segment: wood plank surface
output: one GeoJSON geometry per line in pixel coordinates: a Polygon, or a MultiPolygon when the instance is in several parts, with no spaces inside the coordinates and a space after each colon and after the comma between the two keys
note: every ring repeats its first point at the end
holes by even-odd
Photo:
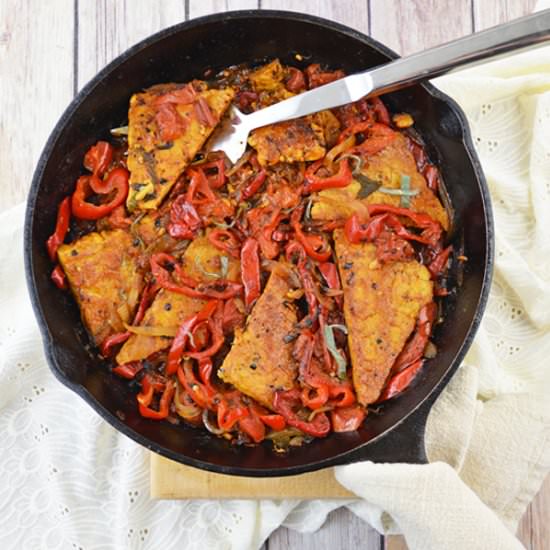
{"type": "Polygon", "coordinates": [[[368,2],[365,0],[334,0],[330,1],[324,0],[262,0],[261,5],[262,9],[275,9],[301,12],[319,16],[337,22],[347,25],[368,34],[369,24],[369,15],[368,2]]]}
{"type": "Polygon", "coordinates": [[[186,14],[185,2],[181,0],[163,0],[159,2],[148,0],[76,0],[78,32],[77,39],[77,77],[78,89],[88,82],[97,72],[118,55],[139,41],[160,30],[185,20],[186,14]]]}
{"type": "Polygon", "coordinates": [[[48,136],[59,117],[73,96],[74,66],[73,60],[74,36],[74,23],[73,0],[59,0],[49,3],[30,0],[11,1],[0,1],[0,163],[1,175],[0,212],[25,199],[36,163],[48,136]]]}
{"type": "MultiPolygon", "coordinates": [[[[91,0],[53,0],[49,2],[34,0],[0,0],[0,173],[1,179],[0,212],[25,199],[36,162],[46,139],[59,116],[74,95],[96,72],[117,55],[151,33],[191,17],[219,11],[257,7],[303,11],[347,24],[373,36],[401,53],[408,53],[521,16],[532,11],[536,0],[258,0],[91,0]]],[[[302,535],[282,528],[273,533],[266,545],[269,550],[362,548],[368,550],[380,549],[380,540],[377,534],[347,511],[339,510],[331,515],[321,530],[313,534],[302,535]]],[[[550,549],[550,477],[525,514],[518,531],[521,540],[529,550],[550,549]]],[[[406,548],[402,538],[387,537],[385,548],[395,550],[406,548]]]]}
{"type": "Polygon", "coordinates": [[[265,546],[265,550],[371,550],[383,547],[380,536],[374,529],[364,530],[365,523],[345,509],[341,508],[331,513],[322,527],[316,532],[302,534],[290,529],[281,528],[272,533],[265,546]]]}
{"type": "Polygon", "coordinates": [[[255,9],[259,6],[257,0],[202,0],[198,1],[189,1],[189,18],[193,18],[220,12],[225,11],[249,9],[255,9]]]}
{"type": "Polygon", "coordinates": [[[526,15],[532,13],[538,0],[476,0],[473,5],[474,25],[475,31],[479,31],[526,15]]]}
{"type": "Polygon", "coordinates": [[[403,55],[422,50],[460,37],[471,33],[473,29],[471,0],[371,0],[371,36],[403,55]]]}

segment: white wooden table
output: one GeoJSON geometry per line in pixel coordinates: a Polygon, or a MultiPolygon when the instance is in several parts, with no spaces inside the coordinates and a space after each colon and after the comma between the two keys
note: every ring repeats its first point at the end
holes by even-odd
{"type": "MultiPolygon", "coordinates": [[[[370,35],[404,55],[532,12],[536,0],[135,0],[0,0],[0,206],[1,211],[25,199],[36,161],[47,137],[60,114],[80,88],[103,66],[134,43],[163,28],[194,17],[227,10],[256,8],[295,10],[317,15],[343,23],[370,35]]],[[[407,548],[401,537],[382,538],[349,512],[340,510],[333,513],[320,531],[311,535],[300,535],[283,528],[276,531],[264,546],[270,550],[363,548],[369,550],[407,548]]],[[[550,549],[550,478],[527,511],[519,528],[519,537],[530,550],[550,549]]]]}

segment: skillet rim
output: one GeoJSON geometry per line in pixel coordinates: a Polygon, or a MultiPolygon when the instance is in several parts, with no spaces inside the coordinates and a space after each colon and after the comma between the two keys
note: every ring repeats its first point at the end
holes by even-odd
{"type": "MultiPolygon", "coordinates": [[[[257,477],[267,477],[293,475],[349,462],[361,451],[368,453],[368,447],[393,433],[408,419],[428,402],[429,408],[457,370],[472,342],[486,307],[493,273],[494,261],[494,224],[489,192],[481,165],[474,147],[468,122],[462,110],[454,100],[429,83],[420,84],[430,96],[443,102],[449,107],[459,122],[461,130],[461,142],[465,150],[478,183],[482,206],[486,241],[485,264],[481,288],[474,315],[466,334],[456,354],[429,393],[390,427],[368,441],[351,449],[322,460],[301,465],[261,469],[220,465],[186,456],[151,441],[145,436],[134,430],[102,406],[94,396],[82,385],[68,379],[61,371],[54,350],[56,345],[44,316],[37,288],[34,283],[35,275],[32,253],[32,233],[36,201],[45,168],[54,149],[67,124],[85,99],[93,93],[107,75],[114,71],[128,59],[147,49],[150,45],[168,37],[211,22],[266,18],[301,21],[346,35],[393,59],[399,57],[394,51],[363,33],[344,25],[313,15],[281,10],[237,10],[207,15],[179,23],[150,35],[120,54],[96,74],[73,98],[50,133],[36,166],[27,200],[24,225],[24,249],[25,275],[33,309],[39,328],[48,365],[56,378],[63,384],[78,395],[115,429],[150,450],[183,464],[212,472],[233,475],[257,477]]],[[[413,435],[422,441],[423,433],[413,435]]]]}

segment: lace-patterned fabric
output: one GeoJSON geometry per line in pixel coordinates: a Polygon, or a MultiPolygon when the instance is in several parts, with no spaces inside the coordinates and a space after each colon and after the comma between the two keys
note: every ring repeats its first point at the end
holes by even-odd
{"type": "MultiPolygon", "coordinates": [[[[387,466],[361,470],[361,466],[339,467],[337,477],[345,484],[354,474],[362,501],[151,501],[148,488],[148,452],[107,425],[82,400],[58,383],[49,371],[25,287],[22,254],[22,205],[0,216],[0,447],[0,548],[7,550],[25,548],[70,549],[254,549],[281,523],[306,532],[317,529],[332,509],[345,504],[383,532],[397,530],[391,516],[429,518],[429,511],[407,504],[398,490],[404,467],[408,480],[440,475],[433,467],[387,466]],[[375,483],[385,475],[393,480],[391,486],[375,483]]],[[[468,115],[493,198],[497,240],[496,272],[486,316],[465,364],[442,395],[429,418],[427,436],[429,458],[449,463],[475,492],[512,530],[550,467],[550,413],[547,396],[550,389],[550,238],[550,48],[439,80],[436,84],[458,100],[468,115]]],[[[432,548],[425,538],[415,538],[414,528],[401,521],[411,547],[432,548]]],[[[438,516],[431,529],[446,529],[445,521],[438,516]]]]}

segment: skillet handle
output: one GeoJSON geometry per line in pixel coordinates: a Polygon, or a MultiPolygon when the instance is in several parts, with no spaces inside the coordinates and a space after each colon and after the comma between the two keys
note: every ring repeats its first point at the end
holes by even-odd
{"type": "Polygon", "coordinates": [[[411,415],[388,433],[376,441],[360,448],[352,455],[346,458],[345,464],[363,461],[370,461],[378,463],[403,463],[424,464],[428,463],[425,447],[425,431],[428,415],[439,393],[434,391],[411,415]]]}

